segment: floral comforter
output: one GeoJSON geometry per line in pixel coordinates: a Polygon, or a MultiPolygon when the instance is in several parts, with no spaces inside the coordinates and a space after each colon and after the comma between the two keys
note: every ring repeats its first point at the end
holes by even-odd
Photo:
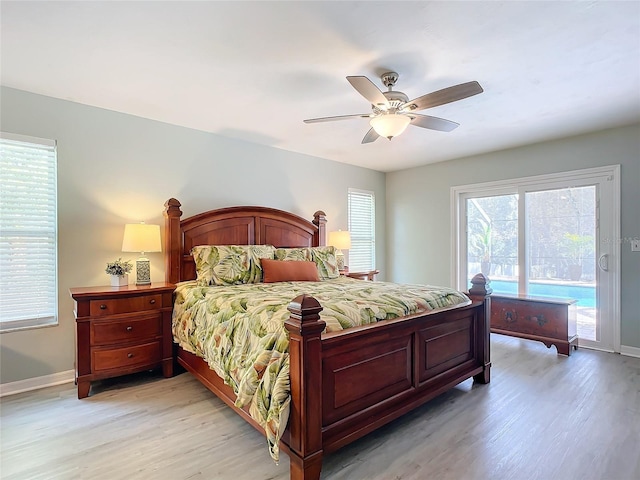
{"type": "Polygon", "coordinates": [[[292,282],[247,284],[228,286],[198,286],[195,281],[181,283],[177,288],[173,316],[173,334],[176,342],[184,349],[203,358],[209,365],[237,393],[236,407],[249,407],[249,413],[265,430],[271,455],[277,462],[279,440],[288,420],[290,398],[288,340],[284,322],[290,316],[287,307],[294,298],[303,293],[312,295],[324,306],[320,316],[327,323],[326,331],[334,331],[420,312],[465,305],[471,302],[464,294],[450,288],[419,285],[406,285],[383,282],[370,282],[341,277],[319,282],[292,282]]]}

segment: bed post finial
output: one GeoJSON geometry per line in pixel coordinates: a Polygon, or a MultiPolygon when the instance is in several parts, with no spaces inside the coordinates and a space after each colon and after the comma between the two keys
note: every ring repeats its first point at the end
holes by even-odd
{"type": "Polygon", "coordinates": [[[483,371],[473,377],[474,381],[485,384],[490,382],[490,370],[491,366],[490,357],[490,329],[491,307],[491,300],[490,296],[492,292],[490,285],[490,279],[482,273],[478,273],[472,278],[471,282],[472,286],[469,290],[469,295],[472,300],[484,303],[484,307],[480,312],[478,320],[480,327],[480,331],[483,338],[482,344],[484,348],[478,353],[480,357],[478,360],[482,362],[483,367],[483,371]]]}
{"type": "Polygon", "coordinates": [[[477,273],[471,280],[472,286],[469,291],[470,296],[479,296],[484,297],[492,293],[492,288],[489,286],[491,282],[489,278],[485,275],[481,273],[477,273]]]}
{"type": "Polygon", "coordinates": [[[180,282],[180,271],[182,256],[182,240],[180,228],[180,219],[182,212],[180,209],[181,204],[176,198],[171,198],[165,202],[165,209],[164,213],[165,219],[165,276],[166,282],[174,284],[180,282]]]}
{"type": "Polygon", "coordinates": [[[316,211],[314,215],[313,223],[318,227],[318,232],[314,236],[314,240],[315,246],[322,246],[326,245],[326,225],[327,221],[325,212],[321,211],[316,211]]]}
{"type": "Polygon", "coordinates": [[[321,334],[327,324],[320,317],[319,312],[323,309],[316,299],[307,295],[300,295],[291,302],[288,308],[291,314],[284,324],[289,334],[290,385],[291,393],[291,411],[289,421],[290,440],[289,444],[291,451],[290,476],[291,480],[319,480],[322,462],[322,357],[321,334]]]}

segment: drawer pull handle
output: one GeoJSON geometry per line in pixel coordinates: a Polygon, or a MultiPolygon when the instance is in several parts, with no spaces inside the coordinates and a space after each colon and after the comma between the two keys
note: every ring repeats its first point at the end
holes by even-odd
{"type": "Polygon", "coordinates": [[[151,299],[150,302],[150,304],[155,304],[156,302],[156,300],[155,299],[151,299]]]}
{"type": "Polygon", "coordinates": [[[128,326],[127,325],[126,330],[130,332],[131,331],[133,330],[132,326],[128,326]]]}
{"type": "Polygon", "coordinates": [[[102,310],[106,310],[107,309],[107,305],[105,304],[101,304],[99,308],[102,310]]]}
{"type": "Polygon", "coordinates": [[[133,358],[134,354],[132,353],[128,353],[127,357],[129,358],[133,358]]]}

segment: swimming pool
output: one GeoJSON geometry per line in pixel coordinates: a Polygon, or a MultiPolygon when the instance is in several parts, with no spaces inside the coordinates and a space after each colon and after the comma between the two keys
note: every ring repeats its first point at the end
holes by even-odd
{"type": "MultiPolygon", "coordinates": [[[[529,294],[533,296],[538,296],[558,298],[569,298],[578,300],[577,306],[584,307],[596,307],[595,286],[549,283],[537,283],[529,283],[529,294]]],[[[501,280],[492,280],[490,285],[495,293],[518,294],[517,282],[501,280]]]]}

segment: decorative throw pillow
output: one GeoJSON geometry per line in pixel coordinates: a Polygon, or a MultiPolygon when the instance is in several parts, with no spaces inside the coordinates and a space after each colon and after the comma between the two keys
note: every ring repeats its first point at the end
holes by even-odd
{"type": "Polygon", "coordinates": [[[230,285],[248,283],[258,283],[262,281],[261,258],[273,259],[275,248],[270,245],[228,245],[226,246],[198,246],[193,248],[192,252],[196,265],[197,278],[200,285],[230,285]]]}
{"type": "Polygon", "coordinates": [[[322,246],[320,247],[281,248],[276,249],[275,254],[275,259],[281,260],[313,261],[317,267],[320,281],[339,277],[339,273],[335,254],[336,250],[334,246],[322,246]]]}
{"type": "Polygon", "coordinates": [[[263,273],[263,283],[269,283],[295,281],[319,281],[318,270],[315,262],[309,261],[284,261],[264,259],[261,261],[263,273]]]}
{"type": "Polygon", "coordinates": [[[275,259],[285,261],[312,261],[311,252],[310,247],[302,247],[298,248],[277,248],[275,251],[275,259]]]}
{"type": "Polygon", "coordinates": [[[319,275],[322,280],[338,278],[340,274],[338,269],[336,255],[336,248],[333,246],[323,246],[319,247],[314,247],[310,248],[312,259],[316,264],[318,269],[319,275]]]}

